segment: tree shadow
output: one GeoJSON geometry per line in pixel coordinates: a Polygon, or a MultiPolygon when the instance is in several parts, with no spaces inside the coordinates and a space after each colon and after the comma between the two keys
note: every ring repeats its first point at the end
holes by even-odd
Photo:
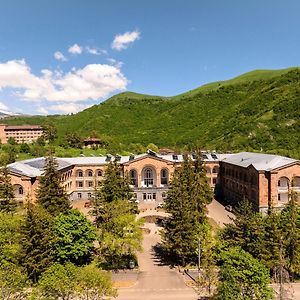
{"type": "Polygon", "coordinates": [[[166,252],[161,243],[157,243],[156,245],[152,246],[152,259],[156,265],[163,266],[169,266],[170,268],[174,268],[175,266],[175,262],[173,258],[166,252]]]}

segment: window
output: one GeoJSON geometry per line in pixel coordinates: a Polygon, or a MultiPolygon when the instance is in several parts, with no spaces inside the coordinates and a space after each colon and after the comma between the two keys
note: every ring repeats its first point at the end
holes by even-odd
{"type": "Polygon", "coordinates": [[[214,173],[218,173],[218,167],[214,167],[212,171],[214,173]]]}
{"type": "Polygon", "coordinates": [[[80,199],[82,198],[82,193],[77,193],[77,198],[80,199]]]}
{"type": "Polygon", "coordinates": [[[136,187],[137,185],[138,187],[137,178],[137,174],[136,170],[130,170],[130,174],[131,184],[136,187]]]}
{"type": "Polygon", "coordinates": [[[153,193],[152,198],[154,200],[156,200],[156,193],[153,193]]]}
{"type": "Polygon", "coordinates": [[[146,200],[147,198],[147,194],[145,193],[143,193],[143,200],[146,200]]]}
{"type": "Polygon", "coordinates": [[[217,160],[218,159],[216,155],[217,154],[211,154],[211,157],[215,160],[217,160]]]}
{"type": "Polygon", "coordinates": [[[208,157],[206,154],[202,154],[202,159],[205,160],[206,159],[207,161],[208,157]]]}
{"type": "Polygon", "coordinates": [[[23,195],[23,187],[19,187],[19,189],[18,190],[20,195],[23,195]]]}
{"type": "Polygon", "coordinates": [[[97,176],[100,177],[102,177],[102,171],[100,170],[97,171],[97,176]]]}
{"type": "MultiPolygon", "coordinates": [[[[278,185],[280,188],[280,180],[278,180],[278,185]]],[[[280,195],[279,194],[279,196],[280,196],[280,195]]]]}
{"type": "Polygon", "coordinates": [[[89,187],[93,187],[93,181],[88,181],[87,187],[88,186],[89,187]]]}
{"type": "Polygon", "coordinates": [[[92,197],[92,193],[88,193],[88,199],[91,199],[92,197]]]}
{"type": "Polygon", "coordinates": [[[83,172],[82,171],[78,171],[78,177],[83,177],[83,172]]]}
{"type": "Polygon", "coordinates": [[[279,193],[278,195],[278,201],[282,200],[281,199],[281,195],[279,193]]]}
{"type": "Polygon", "coordinates": [[[162,170],[161,171],[161,184],[163,185],[167,185],[168,183],[168,170],[164,169],[162,170]]]}
{"type": "Polygon", "coordinates": [[[217,182],[216,178],[213,178],[213,184],[215,185],[217,182]]]}
{"type": "Polygon", "coordinates": [[[93,172],[91,171],[92,170],[88,171],[88,177],[92,177],[93,176],[93,172]]]}
{"type": "Polygon", "coordinates": [[[83,181],[78,181],[77,185],[78,183],[78,187],[81,187],[79,188],[83,187],[83,181]]]}
{"type": "Polygon", "coordinates": [[[166,198],[167,196],[167,195],[164,191],[162,194],[162,198],[166,198]]]}
{"type": "Polygon", "coordinates": [[[172,155],[173,159],[174,160],[178,160],[178,155],[172,155]]]}
{"type": "Polygon", "coordinates": [[[148,168],[148,170],[147,168],[144,172],[144,184],[148,187],[153,185],[153,172],[152,170],[148,168]]]}

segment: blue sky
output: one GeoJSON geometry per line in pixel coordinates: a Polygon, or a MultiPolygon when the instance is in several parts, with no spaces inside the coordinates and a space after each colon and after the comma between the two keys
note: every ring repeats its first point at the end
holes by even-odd
{"type": "Polygon", "coordinates": [[[277,69],[300,65],[300,0],[294,0],[150,0],[1,0],[0,5],[0,110],[4,110],[32,114],[72,113],[101,102],[116,93],[127,90],[142,93],[169,96],[178,94],[212,81],[228,79],[253,69],[277,69]]]}

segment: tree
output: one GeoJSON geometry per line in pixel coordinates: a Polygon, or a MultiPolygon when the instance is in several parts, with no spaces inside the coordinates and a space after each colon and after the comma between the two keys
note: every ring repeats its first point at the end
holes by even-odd
{"type": "Polygon", "coordinates": [[[23,153],[30,153],[30,146],[26,143],[22,142],[24,143],[21,143],[20,148],[20,152],[23,153]]]}
{"type": "Polygon", "coordinates": [[[248,252],[255,257],[261,259],[262,255],[264,238],[264,220],[262,214],[255,212],[251,203],[246,199],[242,200],[236,208],[236,218],[232,219],[234,224],[227,224],[222,234],[222,239],[227,246],[239,246],[243,249],[248,252]]]}
{"type": "Polygon", "coordinates": [[[40,292],[41,296],[47,299],[56,299],[69,300],[74,299],[77,293],[78,287],[77,277],[80,269],[68,261],[67,263],[63,265],[58,263],[55,263],[48,268],[42,275],[38,283],[38,291],[40,292]]]}
{"type": "Polygon", "coordinates": [[[70,132],[72,133],[67,133],[64,138],[68,146],[72,148],[77,148],[81,149],[82,147],[82,140],[80,136],[76,133],[74,132],[70,132]]]}
{"type": "Polygon", "coordinates": [[[8,144],[12,145],[16,145],[16,142],[15,138],[11,137],[9,137],[7,141],[8,144]]]}
{"type": "Polygon", "coordinates": [[[25,219],[25,221],[21,228],[22,238],[21,242],[22,248],[22,265],[26,268],[28,276],[36,283],[41,274],[54,262],[53,246],[55,242],[55,238],[53,230],[53,218],[46,210],[39,206],[28,203],[25,219]]]}
{"type": "Polygon", "coordinates": [[[54,157],[51,155],[45,159],[44,175],[40,179],[39,187],[37,191],[37,203],[47,210],[51,215],[55,216],[61,213],[67,213],[70,209],[70,202],[68,196],[64,190],[60,183],[60,179],[59,174],[57,169],[58,165],[54,157]]]}
{"type": "Polygon", "coordinates": [[[282,238],[284,245],[285,252],[284,256],[287,262],[287,268],[290,273],[293,277],[300,274],[300,209],[296,199],[296,193],[292,192],[288,203],[281,213],[280,218],[280,222],[282,234],[282,238]]]}
{"type": "Polygon", "coordinates": [[[64,214],[60,214],[55,218],[54,231],[56,238],[54,246],[55,255],[57,260],[61,263],[69,261],[78,265],[84,264],[89,261],[91,257],[91,253],[94,247],[93,243],[96,238],[96,231],[92,223],[81,213],[77,210],[71,210],[64,214]]]}
{"type": "Polygon", "coordinates": [[[13,214],[0,213],[0,265],[6,262],[10,263],[17,264],[20,258],[21,245],[20,241],[21,237],[21,225],[23,221],[23,217],[17,214],[11,215],[13,214]]]}
{"type": "Polygon", "coordinates": [[[238,247],[233,247],[221,254],[220,281],[217,292],[216,299],[225,300],[262,300],[273,299],[272,289],[268,286],[270,282],[269,272],[259,261],[254,258],[247,252],[238,247]]]}
{"type": "Polygon", "coordinates": [[[25,299],[29,293],[28,289],[29,285],[27,276],[23,269],[15,264],[6,262],[0,264],[0,288],[1,300],[18,300],[25,299]]]}
{"type": "Polygon", "coordinates": [[[142,231],[141,227],[143,223],[142,219],[137,220],[135,215],[131,211],[130,203],[120,200],[116,200],[110,203],[106,203],[103,208],[103,212],[101,222],[98,223],[99,233],[99,244],[98,257],[101,263],[108,268],[116,269],[121,268],[128,268],[129,260],[135,260],[135,253],[137,250],[141,250],[142,235],[142,231]]]}
{"type": "Polygon", "coordinates": [[[132,190],[129,185],[129,180],[127,176],[122,177],[120,168],[116,161],[109,163],[105,172],[105,176],[100,188],[98,192],[98,197],[100,197],[106,202],[111,202],[115,200],[119,200],[130,201],[132,198],[132,190]]]}
{"type": "Polygon", "coordinates": [[[128,263],[128,259],[134,258],[135,251],[140,249],[142,234],[140,227],[142,221],[137,221],[135,215],[137,208],[136,203],[131,201],[132,193],[127,176],[121,178],[120,169],[116,162],[109,164],[105,173],[105,177],[99,189],[95,194],[95,198],[92,202],[92,209],[91,213],[95,218],[95,223],[99,231],[99,242],[100,246],[99,253],[99,258],[102,264],[104,257],[105,262],[110,268],[127,267],[128,263]]]}
{"type": "Polygon", "coordinates": [[[14,194],[14,190],[12,185],[11,183],[11,179],[9,175],[7,167],[4,167],[0,169],[0,211],[8,213],[14,213],[16,210],[17,203],[16,202],[14,194]]]}
{"type": "Polygon", "coordinates": [[[107,297],[117,297],[117,292],[112,286],[111,278],[108,273],[105,273],[100,270],[94,265],[88,265],[81,268],[78,276],[79,298],[83,300],[96,300],[107,299],[107,297]]]}
{"type": "Polygon", "coordinates": [[[204,233],[201,228],[207,221],[206,213],[207,211],[206,205],[212,201],[213,195],[210,187],[207,181],[205,170],[199,154],[193,163],[188,157],[185,157],[183,164],[179,167],[175,169],[171,184],[165,204],[165,209],[170,215],[163,225],[164,229],[163,234],[163,245],[168,254],[178,263],[182,265],[196,261],[197,255],[196,251],[198,243],[198,238],[203,238],[204,233]]]}
{"type": "Polygon", "coordinates": [[[57,137],[57,128],[53,122],[49,122],[43,126],[43,135],[44,139],[49,141],[51,144],[57,137]]]}

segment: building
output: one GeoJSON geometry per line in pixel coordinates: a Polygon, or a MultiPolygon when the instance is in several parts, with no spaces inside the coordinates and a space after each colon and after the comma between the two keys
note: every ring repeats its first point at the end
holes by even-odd
{"type": "MultiPolygon", "coordinates": [[[[289,158],[274,155],[251,153],[226,154],[210,153],[203,152],[202,156],[206,169],[208,181],[213,190],[229,203],[235,204],[244,198],[251,200],[257,210],[266,211],[271,204],[276,207],[281,207],[288,201],[288,197],[291,191],[300,192],[300,162],[289,158]]],[[[73,158],[57,158],[59,171],[61,176],[61,182],[73,203],[86,201],[92,197],[96,187],[100,184],[108,163],[116,160],[120,167],[122,174],[126,174],[130,177],[135,199],[140,203],[162,203],[167,194],[171,178],[175,168],[183,163],[183,155],[160,155],[148,150],[146,154],[126,156],[79,157],[73,158]]],[[[28,194],[34,200],[35,192],[40,178],[43,174],[45,158],[36,158],[28,160],[16,162],[8,166],[15,190],[16,198],[23,202],[28,194]]],[[[196,158],[191,154],[191,159],[196,158]]]]}
{"type": "Polygon", "coordinates": [[[17,143],[31,143],[35,141],[40,137],[43,135],[43,129],[41,126],[35,125],[20,125],[16,126],[4,124],[0,124],[0,139],[2,144],[4,144],[8,142],[9,138],[13,138],[17,143]]]}
{"type": "Polygon", "coordinates": [[[290,194],[293,190],[296,194],[300,192],[300,161],[285,157],[274,155],[257,153],[241,152],[243,153],[234,154],[227,157],[220,161],[220,168],[221,188],[222,198],[234,205],[244,198],[246,198],[252,202],[258,211],[266,212],[270,206],[281,208],[288,202],[290,194]]]}
{"type": "Polygon", "coordinates": [[[84,146],[86,148],[98,148],[102,146],[103,145],[101,140],[97,138],[96,138],[91,137],[87,138],[83,140],[84,146]]]}

